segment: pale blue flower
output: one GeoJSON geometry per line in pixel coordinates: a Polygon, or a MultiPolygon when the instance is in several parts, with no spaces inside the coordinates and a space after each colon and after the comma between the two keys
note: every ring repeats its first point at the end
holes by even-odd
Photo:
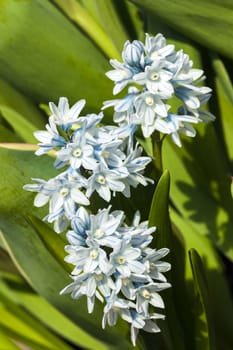
{"type": "Polygon", "coordinates": [[[46,127],[47,131],[38,131],[34,132],[34,136],[42,143],[39,143],[39,149],[34,153],[39,156],[43,154],[47,153],[51,150],[64,147],[65,146],[67,141],[66,141],[64,137],[60,135],[58,131],[55,123],[51,120],[49,120],[49,124],[46,124],[46,127]]]}
{"type": "Polygon", "coordinates": [[[172,78],[173,74],[165,69],[164,68],[164,61],[158,60],[160,59],[155,59],[152,64],[151,66],[146,66],[144,72],[141,72],[137,74],[133,77],[136,83],[140,85],[145,85],[148,90],[152,93],[156,94],[163,99],[170,99],[174,91],[174,89],[170,81],[172,78]]]}
{"type": "Polygon", "coordinates": [[[131,67],[121,63],[114,59],[110,59],[110,63],[115,69],[108,72],[106,74],[107,77],[115,82],[115,86],[113,90],[113,94],[115,95],[117,94],[124,89],[125,86],[131,82],[133,82],[133,75],[134,73],[131,67]]]}
{"type": "Polygon", "coordinates": [[[191,127],[188,123],[192,123],[196,124],[200,121],[198,118],[188,115],[181,115],[170,113],[169,113],[167,117],[162,119],[163,118],[160,118],[156,119],[155,125],[157,130],[165,134],[170,134],[172,138],[174,143],[178,145],[177,146],[181,147],[181,143],[180,139],[179,134],[180,133],[186,134],[188,136],[193,137],[197,134],[196,133],[195,129],[191,127]]]}
{"type": "Polygon", "coordinates": [[[105,246],[113,248],[120,243],[120,240],[116,233],[118,228],[122,222],[124,213],[121,211],[115,211],[110,214],[109,212],[111,207],[107,208],[109,209],[105,209],[98,211],[97,215],[90,215],[90,228],[88,232],[87,242],[92,241],[96,242],[99,246],[105,246]]]}
{"type": "Polygon", "coordinates": [[[124,168],[126,168],[128,173],[128,175],[124,177],[123,181],[125,186],[122,192],[128,199],[130,196],[130,186],[134,187],[135,188],[140,184],[144,186],[146,186],[149,182],[153,183],[153,180],[150,179],[143,176],[143,173],[147,164],[151,162],[151,157],[141,156],[142,150],[142,148],[138,146],[138,143],[133,150],[132,148],[128,150],[128,154],[126,158],[123,163],[124,168]]]}
{"type": "Polygon", "coordinates": [[[123,319],[128,322],[131,322],[132,319],[131,314],[129,309],[132,303],[132,302],[126,300],[121,298],[117,297],[114,292],[113,292],[110,297],[106,298],[107,303],[105,307],[104,308],[104,315],[102,321],[102,327],[105,328],[107,323],[111,326],[117,325],[116,324],[119,315],[122,319],[123,319]]]}
{"type": "Polygon", "coordinates": [[[120,244],[118,246],[114,247],[114,251],[110,254],[110,261],[114,267],[119,273],[123,278],[125,278],[130,277],[131,273],[141,274],[145,271],[145,267],[144,264],[139,261],[139,259],[141,255],[141,250],[137,248],[133,248],[128,242],[122,240],[120,244]]]}
{"type": "Polygon", "coordinates": [[[152,94],[151,92],[145,91],[147,92],[142,93],[135,99],[135,103],[134,103],[136,111],[137,116],[142,120],[141,124],[153,124],[156,117],[156,116],[165,117],[167,116],[167,110],[166,106],[162,100],[158,95],[152,94]]]}
{"type": "Polygon", "coordinates": [[[166,282],[167,280],[163,273],[169,271],[171,268],[171,264],[167,262],[160,260],[164,257],[169,253],[169,249],[167,248],[162,248],[158,250],[148,248],[144,251],[145,257],[143,261],[146,267],[146,270],[148,274],[153,280],[157,280],[162,282],[166,282]]]}
{"type": "Polygon", "coordinates": [[[167,57],[167,56],[174,55],[175,51],[175,49],[174,45],[168,45],[167,46],[165,37],[160,33],[158,33],[155,37],[151,36],[147,33],[146,32],[145,45],[145,53],[147,57],[147,61],[148,61],[148,57],[151,62],[156,58],[163,59],[167,57]]]}
{"type": "Polygon", "coordinates": [[[65,97],[61,97],[58,102],[58,106],[57,106],[52,102],[49,103],[50,111],[51,109],[52,114],[50,118],[54,123],[58,125],[65,131],[69,130],[73,124],[77,123],[79,115],[84,106],[86,102],[84,99],[81,100],[76,103],[70,108],[69,106],[68,99],[65,97]]]}
{"type": "Polygon", "coordinates": [[[40,179],[31,179],[37,184],[25,185],[23,189],[34,192],[38,192],[34,200],[34,205],[37,207],[41,207],[45,205],[49,202],[49,214],[44,218],[49,222],[53,222],[57,220],[61,216],[65,216],[70,220],[75,213],[78,205],[88,205],[90,204],[89,200],[83,192],[82,190],[85,180],[80,175],[73,179],[69,177],[69,173],[65,173],[61,174],[54,178],[50,179],[47,181],[40,179]]]}
{"type": "Polygon", "coordinates": [[[141,69],[141,67],[144,62],[143,56],[144,52],[144,46],[142,42],[138,40],[134,40],[131,44],[130,41],[126,41],[122,52],[122,58],[124,62],[125,63],[130,66],[135,67],[135,66],[141,69]]]}
{"type": "Polygon", "coordinates": [[[74,299],[79,299],[81,296],[85,295],[87,298],[88,313],[92,313],[94,309],[95,297],[97,297],[102,303],[104,299],[103,299],[102,295],[106,298],[110,296],[112,291],[116,287],[111,278],[111,277],[107,276],[97,269],[94,273],[83,273],[77,276],[70,276],[74,281],[63,289],[59,294],[64,294],[71,293],[71,297],[74,299]]]}
{"type": "Polygon", "coordinates": [[[201,105],[200,101],[200,97],[204,95],[209,95],[212,90],[210,88],[206,87],[199,87],[192,85],[188,84],[184,85],[180,86],[179,86],[175,88],[175,92],[176,96],[182,100],[187,108],[194,109],[199,109],[201,105]]]}
{"type": "MultiPolygon", "coordinates": [[[[116,192],[121,192],[124,190],[125,186],[123,182],[121,181],[122,177],[122,176],[118,175],[112,171],[108,169],[106,165],[103,164],[105,163],[100,163],[98,167],[93,174],[89,177],[88,181],[87,192],[86,191],[87,197],[90,197],[94,191],[98,191],[97,192],[105,201],[109,202],[111,198],[111,191],[116,192]]],[[[128,175],[122,175],[125,177],[128,175]]]]}
{"type": "Polygon", "coordinates": [[[78,246],[85,246],[86,244],[87,232],[90,228],[90,217],[87,211],[84,207],[81,206],[74,215],[71,220],[71,226],[72,230],[69,230],[66,235],[66,237],[68,241],[71,245],[78,246]]]}
{"type": "Polygon", "coordinates": [[[134,346],[136,346],[136,340],[140,329],[141,329],[147,332],[154,333],[160,332],[160,328],[158,326],[153,320],[160,319],[165,319],[165,316],[161,314],[155,313],[146,316],[143,314],[138,313],[136,310],[132,309],[131,312],[132,321],[131,324],[131,340],[134,346]]]}
{"type": "Polygon", "coordinates": [[[128,94],[121,99],[112,100],[104,101],[102,109],[104,109],[110,107],[114,107],[115,112],[113,118],[114,122],[120,124],[118,125],[123,126],[126,124],[131,124],[131,115],[135,113],[135,107],[134,103],[137,96],[140,96],[140,90],[134,87],[130,87],[128,90],[128,94]]]}
{"type": "MultiPolygon", "coordinates": [[[[192,75],[189,74],[192,69],[193,65],[193,61],[191,60],[190,59],[189,55],[183,52],[183,50],[178,50],[180,51],[174,51],[174,55],[169,60],[170,64],[169,69],[173,74],[173,76],[172,81],[178,83],[176,84],[188,83],[192,83],[192,82],[197,76],[197,72],[192,75]]],[[[199,71],[198,78],[202,75],[203,71],[199,70],[200,69],[196,69],[194,70],[199,71]]]]}
{"type": "Polygon", "coordinates": [[[149,304],[150,304],[155,307],[160,308],[164,308],[165,306],[162,298],[158,292],[159,292],[172,286],[168,283],[164,282],[165,283],[149,283],[151,284],[141,286],[137,289],[136,294],[136,308],[137,312],[142,313],[147,316],[149,313],[149,304]]]}
{"type": "Polygon", "coordinates": [[[151,282],[151,278],[147,276],[148,275],[131,273],[130,277],[122,277],[122,275],[118,273],[116,275],[115,273],[116,281],[116,288],[115,293],[117,294],[121,291],[125,298],[129,299],[130,300],[135,300],[136,296],[136,291],[139,286],[140,285],[151,282]]]}
{"type": "Polygon", "coordinates": [[[66,252],[70,254],[65,257],[65,261],[76,266],[72,273],[74,274],[78,274],[81,272],[87,273],[90,272],[92,273],[98,269],[106,275],[110,275],[113,268],[112,264],[108,260],[106,252],[101,248],[100,248],[98,244],[93,242],[89,242],[89,243],[86,247],[69,245],[65,247],[66,252]]]}
{"type": "Polygon", "coordinates": [[[73,137],[71,142],[67,143],[66,147],[56,152],[57,159],[55,163],[55,167],[58,168],[62,167],[68,164],[74,169],[80,169],[81,165],[85,169],[89,170],[93,170],[97,167],[97,162],[94,156],[94,150],[92,146],[86,143],[85,133],[76,133],[73,137]]]}
{"type": "Polygon", "coordinates": [[[156,227],[148,227],[148,221],[144,221],[140,223],[140,213],[136,211],[132,225],[130,227],[126,226],[122,228],[120,232],[124,240],[129,241],[132,246],[132,247],[141,249],[143,254],[145,248],[150,244],[153,238],[152,234],[156,229],[156,227]]]}

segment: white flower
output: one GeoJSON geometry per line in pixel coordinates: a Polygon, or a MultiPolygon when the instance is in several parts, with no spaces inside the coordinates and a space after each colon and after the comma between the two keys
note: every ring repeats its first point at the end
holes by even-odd
{"type": "Polygon", "coordinates": [[[58,106],[57,106],[52,102],[49,103],[50,111],[51,109],[52,114],[50,118],[55,124],[60,125],[62,129],[66,131],[70,129],[71,125],[77,122],[78,120],[79,115],[84,106],[86,102],[84,99],[81,100],[76,103],[70,108],[69,106],[68,99],[65,97],[61,97],[59,100],[58,106]]]}

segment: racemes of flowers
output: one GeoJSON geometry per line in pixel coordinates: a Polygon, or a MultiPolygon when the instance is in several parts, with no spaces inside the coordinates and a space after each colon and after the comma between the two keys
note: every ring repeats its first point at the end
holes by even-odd
{"type": "Polygon", "coordinates": [[[120,62],[115,59],[109,60],[114,69],[106,73],[109,78],[114,81],[115,85],[112,93],[116,95],[128,86],[128,93],[122,98],[108,101],[104,101],[104,108],[114,106],[114,121],[122,126],[127,125],[141,125],[142,132],[145,137],[149,137],[156,131],[160,132],[164,134],[169,134],[177,145],[181,147],[179,132],[193,138],[196,134],[195,130],[191,125],[202,121],[206,122],[216,119],[213,115],[207,111],[201,108],[209,99],[211,95],[211,88],[199,85],[205,78],[201,69],[196,69],[192,68],[193,64],[188,55],[182,51],[184,50],[176,51],[174,45],[167,44],[163,35],[159,33],[154,37],[146,34],[145,44],[135,39],[132,43],[127,41],[124,46],[122,57],[123,62],[120,62]],[[172,105],[174,98],[179,102],[179,107],[175,111],[172,105]]]}
{"type": "Polygon", "coordinates": [[[135,346],[138,331],[142,329],[149,332],[156,332],[161,331],[155,321],[157,319],[165,319],[162,314],[154,312],[153,308],[164,308],[164,303],[159,293],[170,286],[162,272],[170,270],[170,264],[160,260],[170,252],[167,248],[156,250],[148,247],[152,240],[152,234],[155,230],[155,227],[148,228],[148,222],[140,222],[140,214],[136,212],[132,225],[127,227],[124,223],[124,211],[114,211],[110,212],[110,208],[99,210],[96,215],[89,215],[84,207],[80,207],[71,222],[71,229],[67,234],[67,238],[70,244],[64,248],[69,255],[64,259],[75,266],[72,275],[73,282],[62,290],[61,293],[71,293],[72,298],[77,299],[84,295],[87,297],[88,312],[92,313],[96,298],[105,303],[102,325],[104,329],[107,324],[114,327],[119,316],[131,324],[131,340],[135,346]]]}
{"type": "Polygon", "coordinates": [[[150,157],[142,155],[142,149],[135,140],[135,133],[140,125],[145,138],[152,136],[156,132],[170,134],[176,145],[181,146],[179,132],[189,136],[195,136],[195,131],[191,124],[215,119],[210,113],[201,108],[210,97],[211,88],[199,85],[204,79],[202,70],[192,68],[192,62],[183,51],[175,51],[174,45],[168,45],[162,34],[152,37],[146,34],[145,45],[140,41],[126,42],[122,54],[123,63],[113,60],[109,61],[114,69],[105,74],[116,83],[112,94],[117,94],[129,85],[128,92],[124,97],[104,102],[103,108],[114,107],[114,122],[119,125],[103,125],[103,113],[82,116],[81,112],[85,104],[85,100],[80,100],[70,108],[67,98],[61,97],[57,106],[53,103],[49,104],[51,112],[46,130],[34,132],[40,143],[36,155],[42,155],[51,151],[55,156],[54,167],[62,172],[48,180],[34,178],[34,183],[25,185],[24,189],[37,193],[34,202],[35,206],[40,207],[49,204],[49,214],[43,219],[54,224],[55,232],[60,233],[67,229],[66,237],[69,243],[65,248],[68,254],[65,260],[74,266],[71,276],[73,281],[61,291],[61,295],[69,292],[74,300],[86,295],[88,312],[93,313],[96,298],[104,303],[102,327],[115,325],[119,317],[131,324],[131,341],[135,345],[139,329],[149,332],[160,332],[156,320],[165,318],[155,310],[165,307],[159,292],[170,287],[163,273],[170,270],[170,264],[161,260],[169,251],[166,247],[158,250],[149,247],[156,227],[148,227],[148,221],[140,222],[140,213],[136,211],[132,224],[127,226],[126,214],[120,210],[111,210],[111,205],[92,214],[88,208],[94,191],[108,203],[116,193],[122,193],[127,199],[131,197],[130,187],[144,186],[153,181],[143,175],[146,165],[151,161],[150,157]],[[179,109],[174,111],[171,106],[173,97],[180,101],[179,109]]]}
{"type": "Polygon", "coordinates": [[[56,159],[54,164],[55,168],[64,170],[59,175],[47,181],[34,178],[35,184],[25,185],[24,189],[38,193],[35,198],[34,205],[40,207],[49,202],[49,213],[44,219],[51,223],[54,222],[54,230],[58,233],[64,231],[80,206],[89,206],[91,194],[95,191],[108,203],[117,191],[130,198],[130,186],[137,187],[138,183],[144,185],[154,181],[143,176],[144,167],[152,160],[148,157],[141,155],[143,149],[133,142],[134,127],[105,126],[100,124],[104,113],[80,116],[81,111],[85,104],[85,100],[78,101],[73,107],[69,108],[68,99],[61,97],[57,106],[50,102],[50,107],[52,114],[49,118],[49,122],[46,126],[46,131],[35,131],[35,137],[40,141],[39,148],[36,152],[38,156],[54,150],[56,159]]]}
{"type": "Polygon", "coordinates": [[[104,113],[80,116],[81,111],[85,104],[84,100],[78,101],[73,107],[69,109],[68,99],[61,97],[58,106],[50,102],[51,115],[45,131],[35,131],[35,136],[40,142],[36,154],[41,155],[53,151],[55,155],[54,167],[63,171],[54,178],[47,180],[34,178],[34,184],[25,185],[23,189],[34,192],[38,192],[34,200],[34,206],[39,207],[49,203],[49,214],[43,219],[54,224],[54,229],[58,234],[68,228],[67,239],[70,244],[64,248],[69,253],[65,260],[75,266],[71,276],[74,281],[60,292],[61,294],[71,292],[72,298],[77,299],[84,295],[87,297],[88,312],[92,312],[94,308],[95,298],[105,303],[102,325],[104,329],[107,323],[111,326],[115,325],[119,316],[131,324],[131,339],[135,346],[139,328],[149,332],[156,332],[160,330],[154,320],[164,318],[164,315],[151,311],[152,307],[164,308],[164,303],[158,292],[171,286],[162,273],[170,269],[170,264],[159,260],[170,252],[167,248],[156,250],[149,247],[155,227],[148,228],[148,222],[140,222],[140,215],[138,211],[131,226],[127,226],[124,222],[125,216],[123,211],[114,211],[110,213],[111,208],[99,210],[95,216],[83,207],[89,206],[91,194],[95,191],[108,203],[112,196],[117,192],[123,193],[126,197],[130,197],[130,186],[137,187],[138,183],[146,186],[152,180],[143,176],[144,169],[151,159],[141,155],[143,149],[133,140],[134,126],[105,126],[100,124],[104,113]]]}

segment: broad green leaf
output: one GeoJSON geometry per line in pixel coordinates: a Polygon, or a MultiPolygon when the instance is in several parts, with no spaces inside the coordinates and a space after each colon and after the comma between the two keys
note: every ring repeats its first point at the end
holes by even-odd
{"type": "MultiPolygon", "coordinates": [[[[209,239],[202,235],[193,227],[192,223],[178,215],[174,209],[170,210],[172,222],[176,225],[173,228],[178,246],[183,247],[184,255],[179,254],[179,258],[181,269],[183,266],[183,274],[186,280],[186,287],[185,294],[189,296],[189,303],[192,308],[192,301],[195,297],[193,293],[193,276],[189,261],[188,251],[193,248],[197,250],[203,261],[206,272],[207,281],[211,292],[209,296],[210,300],[211,308],[213,315],[217,348],[222,349],[231,350],[233,346],[233,327],[231,322],[229,322],[233,317],[233,304],[228,285],[225,279],[223,267],[212,244],[209,239]]],[[[189,320],[187,309],[183,309],[185,295],[179,299],[177,294],[177,303],[181,314],[189,320]]],[[[179,272],[175,276],[177,281],[180,285],[180,292],[182,292],[184,288],[180,282],[181,272],[176,270],[173,265],[173,273],[179,272]]],[[[177,254],[178,250],[177,248],[174,253],[177,254]]]]}
{"type": "Polygon", "coordinates": [[[198,350],[214,350],[215,346],[214,331],[212,322],[213,322],[210,304],[209,295],[209,287],[206,279],[204,267],[201,259],[199,255],[195,249],[191,249],[189,252],[189,257],[193,275],[194,280],[195,298],[194,304],[195,322],[195,348],[198,350]]]}
{"type": "Polygon", "coordinates": [[[91,41],[72,23],[49,1],[38,0],[36,1],[26,1],[6,0],[0,2],[0,10],[1,14],[0,25],[1,38],[0,47],[0,75],[5,80],[27,95],[32,97],[35,101],[40,102],[57,101],[60,96],[67,96],[72,103],[82,98],[86,98],[88,102],[88,106],[93,112],[96,107],[101,108],[104,93],[106,99],[110,96],[111,82],[103,75],[108,68],[108,62],[91,41]]]}
{"type": "Polygon", "coordinates": [[[15,267],[9,256],[6,251],[2,248],[0,246],[0,270],[2,274],[3,270],[5,272],[11,273],[18,274],[18,272],[15,267]]]}
{"type": "Polygon", "coordinates": [[[199,135],[191,142],[183,142],[184,146],[180,149],[170,142],[165,142],[163,149],[163,157],[165,167],[169,168],[172,177],[171,188],[171,197],[174,205],[195,230],[201,234],[205,235],[214,242],[219,249],[230,258],[233,259],[233,244],[232,231],[233,225],[231,205],[232,201],[230,193],[230,183],[228,179],[228,172],[220,150],[218,146],[216,136],[213,132],[213,127],[204,125],[199,127],[199,135]],[[211,153],[209,146],[207,145],[211,145],[211,153]]]}
{"type": "Polygon", "coordinates": [[[109,37],[104,30],[86,9],[79,3],[75,0],[53,0],[55,4],[57,4],[69,17],[72,20],[80,26],[80,27],[97,45],[106,56],[106,57],[111,58],[111,57],[120,58],[119,53],[116,49],[109,37]]]}
{"type": "Polygon", "coordinates": [[[211,55],[212,63],[215,74],[215,78],[218,79],[223,91],[233,106],[233,87],[230,78],[222,60],[216,54],[212,53],[211,55]]]}
{"type": "MultiPolygon", "coordinates": [[[[215,79],[217,100],[218,104],[218,112],[219,123],[221,126],[222,133],[218,136],[223,137],[227,150],[227,154],[229,158],[231,165],[231,172],[233,172],[232,162],[233,160],[233,142],[232,138],[233,128],[233,120],[232,116],[233,112],[233,88],[231,83],[230,78],[224,65],[222,60],[215,55],[211,55],[215,79]]],[[[233,173],[229,174],[229,183],[230,181],[230,176],[233,173]]]]}
{"type": "Polygon", "coordinates": [[[73,343],[79,345],[80,343],[77,335],[79,334],[79,328],[72,322],[39,295],[35,293],[24,284],[21,280],[17,280],[2,276],[4,277],[1,283],[1,291],[12,301],[22,307],[33,316],[43,324],[48,326],[52,330],[63,337],[63,338],[67,339],[73,343]]]}
{"type": "MultiPolygon", "coordinates": [[[[107,34],[113,43],[118,52],[121,53],[125,41],[129,39],[128,34],[125,29],[124,26],[123,22],[121,22],[121,18],[118,13],[117,10],[118,3],[113,0],[109,0],[101,1],[95,0],[98,13],[103,26],[107,34]]],[[[110,57],[113,58],[117,58],[115,57],[110,57]]]]}
{"type": "Polygon", "coordinates": [[[12,87],[12,86],[2,79],[0,79],[0,105],[6,106],[16,111],[20,114],[22,115],[29,121],[38,128],[42,128],[44,126],[45,122],[44,118],[42,114],[31,101],[12,87]]]}
{"type": "Polygon", "coordinates": [[[41,349],[55,350],[61,348],[65,350],[70,350],[72,349],[61,340],[46,329],[43,325],[24,310],[19,307],[2,294],[1,290],[0,297],[0,307],[1,313],[0,324],[0,328],[5,329],[9,334],[16,335],[18,339],[22,339],[27,344],[31,345],[36,348],[41,349]]]}
{"type": "MultiPolygon", "coordinates": [[[[115,4],[117,10],[118,16],[124,26],[125,30],[124,30],[127,34],[128,37],[124,38],[127,40],[144,39],[144,33],[145,21],[143,21],[143,17],[141,12],[137,6],[126,0],[124,1],[118,1],[114,0],[114,6],[115,4]]],[[[119,48],[122,51],[123,46],[119,48]]]]}
{"type": "MultiPolygon", "coordinates": [[[[149,226],[156,226],[156,229],[154,241],[152,243],[154,247],[159,248],[166,247],[173,250],[171,239],[171,233],[170,220],[168,210],[169,199],[170,177],[169,172],[165,170],[158,183],[155,190],[151,206],[149,217],[149,226]]],[[[175,286],[174,282],[174,286],[166,292],[165,297],[165,303],[166,307],[165,311],[167,316],[167,321],[166,319],[168,329],[163,329],[163,325],[161,323],[162,332],[162,336],[167,343],[168,349],[185,349],[184,338],[183,332],[176,313],[174,302],[174,296],[173,294],[175,286]]],[[[173,280],[172,273],[167,273],[167,277],[169,282],[173,285],[173,280]]],[[[173,261],[172,257],[168,255],[168,257],[166,257],[166,261],[172,262],[173,261]]]]}
{"type": "Polygon", "coordinates": [[[152,201],[151,206],[149,217],[149,226],[156,226],[156,235],[158,235],[157,242],[154,242],[155,246],[160,248],[165,246],[169,247],[170,243],[170,221],[168,211],[169,200],[170,178],[169,170],[165,170],[158,183],[156,187],[152,201]]]}
{"type": "Polygon", "coordinates": [[[21,279],[17,278],[12,278],[12,276],[6,275],[1,276],[3,279],[1,283],[1,291],[11,300],[21,306],[37,319],[41,322],[46,325],[57,334],[77,345],[80,345],[79,337],[77,336],[79,333],[79,328],[70,320],[66,317],[43,298],[39,295],[33,292],[21,279]]]}
{"type": "Polygon", "coordinates": [[[14,129],[15,133],[21,137],[23,141],[31,143],[35,143],[36,141],[35,137],[33,136],[33,132],[37,130],[37,128],[30,122],[21,115],[16,111],[6,106],[0,104],[0,112],[1,114],[7,122],[11,125],[12,129],[14,129]]]}
{"type": "Polygon", "coordinates": [[[63,235],[54,234],[55,232],[46,224],[41,220],[34,216],[29,214],[27,217],[28,220],[31,225],[35,230],[45,245],[46,247],[66,271],[70,272],[73,270],[73,266],[69,264],[64,261],[64,257],[67,255],[64,250],[64,246],[69,243],[61,236],[63,235]]]}
{"type": "Polygon", "coordinates": [[[198,0],[191,2],[187,2],[187,0],[178,0],[174,1],[166,0],[144,0],[143,2],[140,0],[130,0],[133,2],[155,16],[162,19],[173,28],[181,33],[205,46],[215,50],[220,53],[233,59],[233,42],[232,38],[233,24],[233,8],[232,3],[227,0],[204,0],[206,1],[198,0]]]}
{"type": "MultiPolygon", "coordinates": [[[[3,142],[22,142],[22,139],[11,130],[7,127],[2,125],[0,125],[0,141],[3,142]]],[[[1,116],[0,118],[2,118],[1,116]]]]}

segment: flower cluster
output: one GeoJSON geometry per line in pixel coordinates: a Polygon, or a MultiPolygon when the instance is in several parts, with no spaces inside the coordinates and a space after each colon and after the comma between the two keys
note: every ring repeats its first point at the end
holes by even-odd
{"type": "Polygon", "coordinates": [[[144,137],[149,137],[156,130],[165,134],[170,134],[174,142],[181,147],[179,132],[192,137],[197,133],[191,124],[195,124],[204,121],[214,120],[216,118],[210,113],[200,108],[210,99],[211,88],[199,85],[205,78],[202,70],[192,68],[193,64],[188,55],[181,50],[176,52],[174,45],[168,45],[163,35],[158,33],[154,38],[146,34],[145,45],[141,41],[135,40],[131,43],[127,41],[124,46],[122,54],[123,63],[113,59],[109,61],[114,69],[106,73],[109,78],[114,81],[115,85],[113,92],[114,95],[122,91],[126,86],[131,85],[128,89],[127,95],[122,98],[104,102],[103,109],[112,106],[114,107],[114,121],[122,126],[129,125],[141,125],[142,130],[144,137]],[[179,107],[172,111],[172,103],[171,99],[175,97],[179,103],[179,107]]]}
{"type": "Polygon", "coordinates": [[[57,233],[61,232],[68,226],[69,222],[75,214],[79,206],[86,206],[90,204],[89,199],[95,190],[107,203],[111,200],[111,196],[118,192],[123,193],[126,197],[130,197],[130,186],[136,187],[140,184],[146,186],[149,181],[153,181],[143,176],[144,169],[151,160],[149,157],[141,156],[142,149],[138,144],[134,144],[132,136],[134,132],[134,127],[101,126],[100,123],[103,117],[103,113],[80,116],[81,111],[85,104],[85,100],[79,101],[70,109],[67,98],[61,97],[57,106],[53,103],[49,103],[52,114],[49,118],[49,122],[46,126],[46,131],[35,131],[35,136],[40,142],[36,155],[41,155],[53,150],[56,157],[55,168],[64,170],[59,175],[47,181],[40,179],[34,179],[34,184],[25,185],[24,189],[38,193],[35,198],[34,205],[40,207],[49,203],[49,214],[44,218],[50,223],[54,222],[54,228],[57,233]]]}
{"type": "Polygon", "coordinates": [[[165,307],[159,292],[170,287],[163,273],[170,270],[170,264],[161,260],[170,250],[166,248],[156,250],[149,247],[155,227],[148,227],[148,221],[140,222],[140,213],[136,212],[132,224],[128,225],[124,222],[129,219],[122,210],[111,211],[111,206],[100,210],[95,214],[84,208],[90,205],[91,196],[95,192],[108,203],[118,192],[130,199],[130,189],[141,184],[145,186],[152,181],[144,176],[144,171],[151,158],[142,155],[142,149],[134,140],[134,134],[140,124],[144,137],[150,137],[155,131],[170,135],[177,145],[181,146],[179,132],[189,136],[195,136],[195,131],[191,124],[215,119],[210,113],[201,108],[210,98],[211,89],[200,84],[204,79],[202,70],[192,68],[193,63],[182,50],[176,51],[173,44],[169,46],[161,33],[153,37],[146,34],[145,45],[140,41],[126,42],[122,54],[123,63],[113,60],[109,61],[114,69],[105,74],[116,83],[112,94],[118,94],[128,86],[128,92],[124,97],[104,102],[103,108],[114,107],[114,120],[117,126],[102,124],[103,113],[82,116],[81,112],[85,104],[85,100],[80,100],[70,108],[66,97],[61,97],[57,106],[53,103],[49,104],[51,112],[46,130],[34,132],[40,143],[36,154],[41,155],[50,152],[55,156],[54,166],[61,172],[56,176],[48,180],[34,178],[34,183],[25,185],[24,189],[37,193],[34,200],[34,205],[40,207],[49,204],[49,213],[44,219],[54,224],[54,230],[58,233],[68,229],[66,234],[69,244],[64,248],[68,254],[65,260],[74,266],[71,276],[73,281],[61,291],[61,295],[69,292],[74,300],[86,295],[88,312],[93,313],[96,298],[104,304],[102,323],[104,329],[107,324],[114,327],[119,317],[131,324],[131,339],[134,346],[140,329],[149,332],[156,332],[160,330],[155,320],[165,317],[156,311],[165,307]],[[172,107],[174,99],[177,108],[172,107]]]}
{"type": "Polygon", "coordinates": [[[170,252],[165,248],[157,250],[148,247],[152,239],[151,234],[155,231],[155,227],[148,228],[148,222],[140,222],[140,215],[136,212],[132,225],[127,227],[124,223],[124,213],[120,211],[114,211],[110,213],[110,208],[101,210],[95,215],[89,215],[84,208],[80,207],[71,222],[71,230],[66,234],[69,244],[64,248],[69,255],[64,259],[75,266],[71,276],[74,281],[62,290],[60,294],[71,293],[72,298],[77,299],[83,296],[87,297],[88,312],[92,313],[96,297],[105,304],[102,325],[104,329],[107,323],[112,327],[116,324],[118,316],[131,324],[131,341],[135,345],[138,332],[141,328],[148,332],[156,332],[161,331],[154,320],[165,318],[162,314],[154,312],[154,308],[164,308],[164,304],[159,292],[170,287],[163,273],[170,269],[170,264],[160,260],[170,252]]]}

